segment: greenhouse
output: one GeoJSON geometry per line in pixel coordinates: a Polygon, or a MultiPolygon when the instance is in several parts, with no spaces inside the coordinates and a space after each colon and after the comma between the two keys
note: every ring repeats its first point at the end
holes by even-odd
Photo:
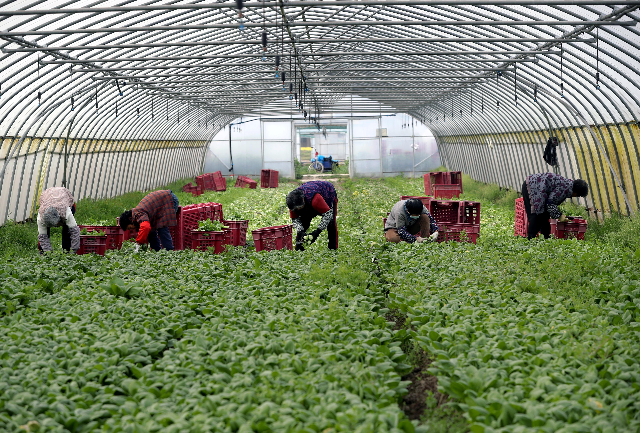
{"type": "Polygon", "coordinates": [[[0,428],[0,432],[537,432],[640,432],[640,176],[640,1],[548,0],[262,0],[211,1],[15,0],[0,3],[0,428]]]}

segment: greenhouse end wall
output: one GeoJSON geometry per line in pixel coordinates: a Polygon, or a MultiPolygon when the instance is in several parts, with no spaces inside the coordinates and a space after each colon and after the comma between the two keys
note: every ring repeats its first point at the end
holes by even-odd
{"type": "Polygon", "coordinates": [[[205,172],[220,171],[224,174],[259,176],[262,168],[280,170],[280,177],[295,177],[294,160],[300,158],[302,146],[313,146],[316,151],[329,151],[334,159],[342,160],[344,154],[349,163],[349,172],[352,177],[376,177],[406,175],[419,176],[442,165],[437,143],[430,129],[406,115],[358,116],[356,112],[351,117],[327,115],[320,124],[320,132],[325,128],[345,128],[346,133],[333,135],[344,137],[344,143],[328,142],[326,137],[316,141],[307,138],[302,142],[301,133],[308,135],[309,123],[302,120],[260,119],[234,120],[231,125],[219,132],[209,144],[204,168],[205,172]],[[229,132],[231,127],[231,144],[229,132]]]}

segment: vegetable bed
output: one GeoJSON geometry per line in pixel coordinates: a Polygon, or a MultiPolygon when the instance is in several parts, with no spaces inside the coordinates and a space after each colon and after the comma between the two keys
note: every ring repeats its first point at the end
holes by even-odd
{"type": "MultiPolygon", "coordinates": [[[[432,409],[420,420],[409,420],[399,407],[409,384],[401,378],[413,369],[412,348],[425,350],[434,360],[430,369],[458,414],[468,420],[460,432],[637,432],[640,428],[640,282],[640,252],[597,239],[531,241],[513,237],[513,209],[480,199],[466,183],[462,199],[482,201],[482,229],[476,245],[466,243],[393,245],[383,242],[381,220],[400,195],[420,195],[422,180],[395,179],[346,181],[338,185],[339,251],[328,251],[326,231],[304,253],[285,250],[257,254],[246,248],[232,248],[220,255],[194,251],[133,253],[129,247],[103,256],[74,256],[58,252],[42,257],[35,253],[3,262],[0,271],[0,431],[103,432],[387,432],[438,431],[432,409]],[[403,327],[386,321],[390,311],[407,318],[403,327]]],[[[225,219],[250,219],[249,230],[290,223],[283,198],[296,185],[282,182],[278,188],[207,193],[201,200],[224,203],[225,219]]]]}

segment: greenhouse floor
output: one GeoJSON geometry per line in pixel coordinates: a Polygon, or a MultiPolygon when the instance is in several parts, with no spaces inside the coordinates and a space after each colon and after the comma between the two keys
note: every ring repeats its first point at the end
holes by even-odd
{"type": "MultiPolygon", "coordinates": [[[[423,195],[422,179],[391,178],[382,180],[346,180],[337,182],[339,250],[328,251],[326,232],[305,252],[283,251],[260,253],[238,247],[219,255],[196,251],[134,253],[131,244],[102,256],[75,256],[57,252],[44,256],[14,246],[35,239],[33,224],[0,228],[0,245],[4,249],[0,274],[0,431],[78,432],[486,432],[640,432],[640,253],[636,226],[620,225],[606,233],[593,222],[586,240],[527,240],[513,236],[515,193],[465,180],[463,199],[482,201],[481,230],[477,245],[466,243],[387,244],[382,237],[382,219],[401,195],[423,195]]],[[[279,189],[211,191],[199,197],[178,193],[182,204],[213,201],[222,203],[225,217],[250,219],[250,230],[289,222],[284,196],[296,185],[281,181],[279,189]]],[[[111,220],[145,194],[134,193],[121,198],[78,202],[78,223],[99,217],[111,220]]]]}

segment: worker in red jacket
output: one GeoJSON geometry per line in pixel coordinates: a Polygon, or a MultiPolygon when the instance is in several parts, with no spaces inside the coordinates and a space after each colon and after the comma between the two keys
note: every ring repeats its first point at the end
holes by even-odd
{"type": "Polygon", "coordinates": [[[322,216],[317,228],[311,233],[311,243],[315,242],[320,233],[327,228],[328,236],[328,249],[338,249],[337,212],[337,195],[334,187],[331,183],[324,181],[310,181],[293,190],[288,194],[286,199],[293,225],[297,232],[295,250],[304,250],[303,244],[306,233],[310,226],[311,220],[317,216],[322,216]]]}
{"type": "Polygon", "coordinates": [[[170,190],[160,190],[151,193],[144,197],[138,205],[131,210],[123,212],[119,219],[120,227],[124,230],[138,231],[138,235],[135,241],[139,244],[143,244],[148,241],[153,250],[158,251],[163,247],[167,250],[174,250],[172,237],[168,228],[177,225],[177,219],[176,215],[179,207],[179,201],[176,195],[170,190]]]}

